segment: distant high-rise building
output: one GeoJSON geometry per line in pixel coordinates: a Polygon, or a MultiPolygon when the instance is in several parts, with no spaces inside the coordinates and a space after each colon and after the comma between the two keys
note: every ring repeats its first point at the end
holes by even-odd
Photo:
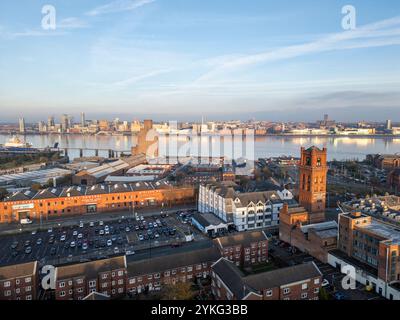
{"type": "Polygon", "coordinates": [[[61,116],[61,132],[66,132],[67,130],[70,126],[70,119],[68,115],[65,114],[61,116]]]}
{"type": "Polygon", "coordinates": [[[390,119],[386,121],[386,129],[388,130],[392,130],[392,122],[390,119]]]}
{"type": "Polygon", "coordinates": [[[50,130],[50,128],[55,126],[55,123],[54,118],[55,117],[51,116],[49,117],[48,118],[47,126],[50,130]]]}
{"type": "Polygon", "coordinates": [[[82,127],[86,127],[86,123],[85,114],[83,111],[81,114],[81,125],[82,127]]]}
{"type": "Polygon", "coordinates": [[[25,126],[25,122],[24,118],[20,118],[19,121],[19,132],[21,133],[25,133],[26,130],[25,126]]]}
{"type": "Polygon", "coordinates": [[[329,121],[329,116],[330,115],[326,114],[324,116],[324,121],[327,122],[329,121]]]}
{"type": "Polygon", "coordinates": [[[38,124],[38,128],[39,132],[43,132],[45,131],[44,129],[45,125],[43,121],[39,121],[38,124]]]}

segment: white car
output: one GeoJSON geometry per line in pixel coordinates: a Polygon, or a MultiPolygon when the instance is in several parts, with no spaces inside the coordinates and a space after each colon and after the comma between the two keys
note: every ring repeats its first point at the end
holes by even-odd
{"type": "Polygon", "coordinates": [[[118,254],[119,253],[119,249],[120,248],[116,247],[114,249],[114,254],[118,254]]]}
{"type": "Polygon", "coordinates": [[[77,231],[73,231],[73,236],[77,236],[78,234],[78,232],[77,231]]]}
{"type": "Polygon", "coordinates": [[[142,216],[140,216],[140,220],[143,221],[144,219],[144,217],[142,216]]]}
{"type": "Polygon", "coordinates": [[[80,228],[83,228],[84,227],[84,223],[81,221],[79,225],[80,228]]]}
{"type": "Polygon", "coordinates": [[[83,234],[81,233],[78,234],[78,239],[82,239],[83,238],[83,234]]]}
{"type": "Polygon", "coordinates": [[[76,244],[75,241],[73,241],[70,243],[70,247],[73,248],[77,245],[76,244]]]}
{"type": "Polygon", "coordinates": [[[53,231],[52,227],[51,229],[50,227],[47,232],[50,233],[54,232],[53,231]]]}
{"type": "Polygon", "coordinates": [[[100,234],[101,236],[105,234],[104,230],[100,230],[99,232],[99,236],[100,234]]]}
{"type": "Polygon", "coordinates": [[[87,250],[88,248],[88,244],[86,243],[85,242],[82,246],[82,247],[83,250],[87,250]]]}
{"type": "Polygon", "coordinates": [[[111,240],[107,240],[107,246],[112,246],[112,241],[111,240]]]}
{"type": "Polygon", "coordinates": [[[31,221],[28,217],[27,219],[21,219],[20,222],[22,225],[31,224],[32,223],[32,219],[31,221]]]}
{"type": "Polygon", "coordinates": [[[66,240],[66,236],[64,235],[62,235],[60,239],[61,242],[64,242],[66,240]]]}
{"type": "Polygon", "coordinates": [[[136,253],[134,251],[128,250],[128,252],[127,250],[125,254],[128,255],[126,256],[133,255],[136,253]]]}
{"type": "Polygon", "coordinates": [[[99,226],[103,226],[104,222],[102,221],[100,221],[99,224],[99,226]]]}
{"type": "Polygon", "coordinates": [[[110,233],[109,229],[106,229],[105,232],[106,235],[109,235],[110,233]]]}
{"type": "Polygon", "coordinates": [[[89,226],[92,227],[94,227],[94,222],[90,222],[89,226]]]}

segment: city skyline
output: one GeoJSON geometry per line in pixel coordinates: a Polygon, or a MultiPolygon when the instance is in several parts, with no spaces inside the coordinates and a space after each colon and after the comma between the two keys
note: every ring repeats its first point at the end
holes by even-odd
{"type": "Polygon", "coordinates": [[[400,120],[395,112],[400,98],[399,47],[400,4],[387,0],[378,5],[372,1],[351,1],[356,10],[357,29],[345,31],[342,27],[342,7],[348,3],[341,1],[331,1],[323,7],[315,7],[315,1],[291,2],[254,1],[250,4],[240,0],[232,4],[222,0],[217,4],[209,2],[148,0],[91,0],[84,3],[52,1],[57,17],[56,30],[43,30],[41,26],[43,2],[25,0],[24,9],[10,1],[2,1],[0,16],[0,105],[3,121],[13,121],[22,116],[33,123],[52,114],[79,114],[82,110],[96,118],[152,118],[156,120],[194,120],[205,116],[210,119],[220,120],[256,118],[260,120],[283,121],[314,121],[326,113],[339,121],[377,120],[400,120]]]}

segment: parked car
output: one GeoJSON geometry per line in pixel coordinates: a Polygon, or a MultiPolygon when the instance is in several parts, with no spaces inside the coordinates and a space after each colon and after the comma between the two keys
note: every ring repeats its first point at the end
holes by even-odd
{"type": "Polygon", "coordinates": [[[72,248],[75,248],[76,246],[75,240],[74,242],[73,240],[70,244],[71,249],[72,248]]]}
{"type": "Polygon", "coordinates": [[[32,252],[32,248],[29,246],[25,248],[25,254],[30,254],[32,252]]]}
{"type": "Polygon", "coordinates": [[[114,254],[118,254],[119,253],[119,249],[120,248],[116,247],[114,249],[114,254]]]}
{"type": "Polygon", "coordinates": [[[112,246],[112,241],[111,240],[107,240],[107,246],[112,246]]]}
{"type": "Polygon", "coordinates": [[[60,239],[61,242],[64,242],[66,240],[66,236],[64,235],[62,235],[60,239]]]}
{"type": "Polygon", "coordinates": [[[42,243],[42,239],[40,238],[38,238],[36,242],[37,245],[41,245],[42,243]]]}
{"type": "Polygon", "coordinates": [[[136,254],[134,253],[136,252],[132,250],[131,252],[131,250],[127,250],[125,253],[127,256],[132,255],[136,254]]]}
{"type": "Polygon", "coordinates": [[[50,253],[51,255],[55,255],[56,253],[56,249],[57,248],[53,247],[50,249],[50,253]]]}

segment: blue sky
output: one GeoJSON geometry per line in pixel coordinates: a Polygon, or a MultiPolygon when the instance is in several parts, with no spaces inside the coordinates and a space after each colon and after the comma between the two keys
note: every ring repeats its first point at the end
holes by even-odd
{"type": "MultiPolygon", "coordinates": [[[[371,0],[346,1],[330,0],[310,1],[224,0],[52,0],[2,0],[0,4],[0,106],[5,121],[23,115],[29,120],[46,119],[48,114],[77,113],[84,109],[90,118],[121,116],[132,118],[146,116],[168,120],[183,117],[197,119],[202,115],[208,118],[245,118],[307,120],[318,119],[327,111],[334,116],[356,119],[372,120],[389,116],[400,106],[400,2],[396,0],[375,1],[371,0]],[[356,9],[357,29],[349,32],[342,29],[342,6],[352,4],[356,9]],[[41,29],[42,7],[47,4],[53,5],[56,10],[56,30],[41,29]]],[[[398,111],[392,118],[400,120],[398,111]]]]}

